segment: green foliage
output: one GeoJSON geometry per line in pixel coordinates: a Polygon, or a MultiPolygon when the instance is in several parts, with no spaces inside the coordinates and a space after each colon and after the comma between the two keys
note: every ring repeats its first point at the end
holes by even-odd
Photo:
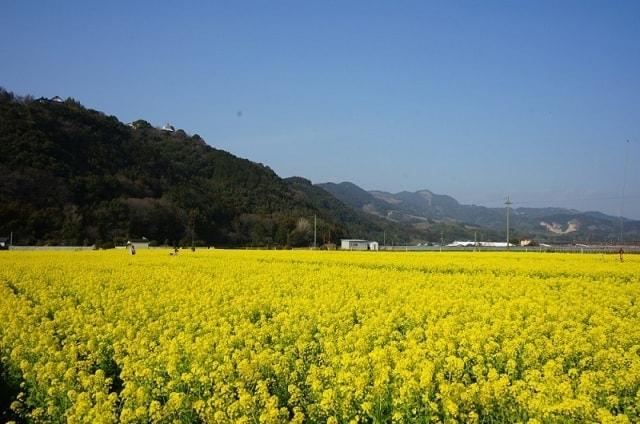
{"type": "Polygon", "coordinates": [[[191,246],[193,239],[199,245],[230,246],[310,246],[313,242],[313,215],[317,216],[318,244],[349,236],[379,238],[392,224],[353,210],[321,189],[302,179],[283,180],[267,167],[208,146],[199,135],[190,136],[180,129],[171,134],[155,128],[142,119],[127,126],[112,116],[85,108],[71,98],[62,103],[18,97],[0,88],[0,171],[2,178],[0,189],[0,236],[13,231],[15,244],[89,244],[145,237],[150,240],[163,240],[169,245],[182,244],[191,246]],[[312,225],[301,225],[301,218],[312,225]]]}
{"type": "Polygon", "coordinates": [[[112,241],[106,241],[101,243],[100,242],[99,248],[104,250],[109,249],[114,249],[115,247],[115,243],[112,241]]]}
{"type": "Polygon", "coordinates": [[[131,126],[136,129],[149,129],[153,128],[151,124],[144,120],[140,119],[131,123],[131,126]]]}

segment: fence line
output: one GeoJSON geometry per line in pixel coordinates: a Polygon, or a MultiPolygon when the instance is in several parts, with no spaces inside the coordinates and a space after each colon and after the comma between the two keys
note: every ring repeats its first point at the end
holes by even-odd
{"type": "Polygon", "coordinates": [[[466,246],[468,247],[457,246],[380,246],[379,250],[392,251],[410,251],[415,252],[419,251],[432,252],[446,251],[453,252],[464,252],[484,251],[491,252],[506,252],[510,251],[517,252],[531,252],[550,253],[555,252],[578,253],[600,253],[617,254],[621,247],[625,253],[640,254],[640,246],[527,246],[529,247],[514,246],[509,248],[503,247],[466,246]]]}

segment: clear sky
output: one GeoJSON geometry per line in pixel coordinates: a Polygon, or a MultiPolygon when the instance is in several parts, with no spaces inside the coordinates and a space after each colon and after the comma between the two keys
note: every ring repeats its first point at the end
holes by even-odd
{"type": "Polygon", "coordinates": [[[203,137],[211,145],[271,166],[280,176],[301,175],[315,182],[351,181],[365,188],[392,191],[427,189],[452,196],[465,203],[497,206],[508,193],[517,206],[565,206],[585,210],[599,210],[640,219],[640,1],[438,1],[308,1],[150,2],[29,1],[3,1],[0,16],[0,85],[19,94],[71,97],[127,122],[141,117],[158,126],[167,122],[203,137]]]}

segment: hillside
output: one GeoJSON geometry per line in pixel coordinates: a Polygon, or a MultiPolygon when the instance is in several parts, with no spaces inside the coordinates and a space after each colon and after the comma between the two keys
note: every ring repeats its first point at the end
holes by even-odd
{"type": "Polygon", "coordinates": [[[324,189],[340,200],[356,209],[378,215],[382,217],[386,217],[387,213],[393,209],[386,201],[380,200],[370,193],[354,184],[347,182],[337,184],[329,182],[330,183],[318,184],[318,186],[324,189]]]}
{"type": "Polygon", "coordinates": [[[493,236],[493,232],[488,230],[453,222],[436,222],[432,220],[420,218],[414,220],[396,221],[373,215],[357,208],[344,208],[344,203],[339,196],[334,196],[319,185],[314,185],[309,181],[299,177],[285,179],[296,192],[300,192],[306,199],[310,199],[314,207],[327,211],[329,217],[335,221],[352,223],[350,227],[352,233],[359,234],[371,234],[370,238],[382,241],[386,240],[387,244],[395,245],[423,243],[429,241],[438,241],[442,238],[448,241],[463,238],[473,238],[474,232],[479,231],[493,236]]]}
{"type": "MultiPolygon", "coordinates": [[[[0,89],[0,171],[2,178],[0,189],[0,237],[13,232],[15,244],[92,244],[143,238],[162,243],[190,245],[193,241],[205,245],[225,246],[270,245],[309,246],[313,239],[313,215],[318,217],[318,241],[335,241],[342,237],[377,237],[393,225],[352,209],[328,194],[323,197],[302,187],[298,180],[283,180],[269,168],[207,145],[199,135],[189,135],[183,130],[163,131],[142,120],[126,125],[101,112],[88,109],[72,99],[56,101],[45,99],[20,98],[0,89]]],[[[412,230],[402,235],[411,238],[420,237],[420,232],[412,230]]]]}
{"type": "MultiPolygon", "coordinates": [[[[451,196],[436,194],[428,190],[393,193],[381,191],[367,191],[352,183],[344,182],[339,184],[331,183],[318,184],[323,188],[348,205],[376,216],[380,216],[399,223],[413,223],[421,219],[428,219],[437,222],[455,222],[489,229],[499,233],[504,231],[506,223],[505,209],[461,204],[451,196]]],[[[571,209],[550,207],[544,208],[521,208],[512,209],[510,226],[516,236],[536,238],[541,241],[558,242],[606,242],[619,239],[621,219],[598,212],[583,212],[571,209]]],[[[640,221],[624,219],[624,241],[640,241],[640,221]]]]}

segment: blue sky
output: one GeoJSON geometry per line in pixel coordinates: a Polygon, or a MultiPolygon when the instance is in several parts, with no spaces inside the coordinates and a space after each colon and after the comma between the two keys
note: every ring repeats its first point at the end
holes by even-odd
{"type": "Polygon", "coordinates": [[[640,219],[640,1],[431,2],[421,1],[357,2],[307,1],[151,2],[54,2],[6,1],[0,17],[0,85],[19,94],[72,96],[87,106],[107,112],[127,122],[141,117],[158,126],[168,122],[205,138],[211,145],[271,166],[280,176],[301,175],[315,182],[351,181],[365,188],[393,191],[427,189],[456,197],[460,202],[494,206],[508,194],[518,206],[563,206],[608,212],[640,219]],[[620,199],[624,184],[626,200],[620,199]]]}

